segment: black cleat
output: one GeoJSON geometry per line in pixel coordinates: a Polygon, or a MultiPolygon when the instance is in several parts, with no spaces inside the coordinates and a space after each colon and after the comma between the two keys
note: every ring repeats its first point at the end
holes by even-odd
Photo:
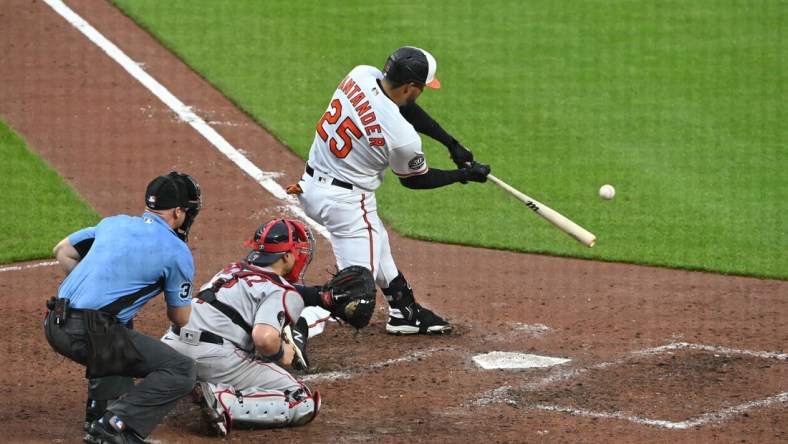
{"type": "Polygon", "coordinates": [[[92,422],[83,441],[89,444],[150,444],[137,435],[131,430],[127,428],[122,420],[110,412],[108,410],[101,419],[92,422]],[[116,426],[111,425],[116,423],[116,426]]]}
{"type": "Polygon", "coordinates": [[[418,304],[414,304],[406,309],[401,310],[405,316],[411,310],[410,321],[404,318],[390,316],[389,320],[386,326],[387,333],[399,335],[422,334],[442,334],[450,332],[453,326],[447,322],[430,310],[422,307],[418,304]],[[415,307],[415,314],[411,313],[415,307]]]}

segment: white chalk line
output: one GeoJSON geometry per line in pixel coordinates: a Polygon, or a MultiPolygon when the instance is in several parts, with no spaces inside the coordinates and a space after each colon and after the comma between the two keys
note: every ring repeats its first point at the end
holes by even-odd
{"type": "Polygon", "coordinates": [[[553,374],[537,382],[525,384],[523,388],[535,390],[552,384],[558,381],[569,379],[591,370],[596,370],[611,366],[619,365],[635,357],[659,354],[668,351],[684,349],[707,351],[729,355],[743,355],[756,357],[764,359],[769,359],[788,360],[788,354],[772,353],[729,348],[682,342],[678,342],[656,347],[632,352],[618,360],[604,362],[587,367],[562,371],[560,368],[553,374]]]}
{"type": "Polygon", "coordinates": [[[59,264],[57,261],[46,261],[48,262],[43,262],[31,264],[21,265],[17,266],[17,265],[4,266],[0,267],[0,272],[19,271],[36,268],[52,266],[59,264]]]}
{"type": "Polygon", "coordinates": [[[590,417],[604,419],[617,419],[626,420],[638,424],[660,427],[670,429],[686,429],[709,424],[724,422],[733,416],[742,414],[749,410],[762,407],[767,407],[773,404],[788,402],[788,391],[777,395],[731,407],[719,411],[707,413],[685,421],[675,422],[628,415],[620,412],[601,412],[555,405],[538,404],[534,405],[528,405],[527,408],[566,413],[577,416],[590,417]]]}
{"type": "MultiPolygon", "coordinates": [[[[622,412],[602,412],[558,405],[542,404],[529,404],[525,405],[509,397],[509,393],[516,388],[511,386],[504,386],[487,391],[484,395],[471,401],[472,405],[486,405],[496,403],[501,403],[534,409],[566,413],[578,416],[611,419],[620,419],[639,424],[675,429],[684,429],[704,425],[723,422],[736,414],[740,414],[752,409],[768,406],[779,403],[788,402],[788,391],[776,395],[742,404],[717,411],[703,414],[685,421],[676,422],[629,415],[622,412]]],[[[534,383],[525,383],[518,388],[534,391],[560,381],[573,378],[591,370],[595,370],[622,364],[627,361],[640,356],[654,355],[675,350],[697,350],[717,353],[728,356],[737,355],[751,356],[766,359],[788,360],[788,354],[746,350],[707,345],[682,342],[678,342],[657,347],[631,352],[619,359],[612,361],[604,362],[580,369],[563,370],[559,369],[552,374],[534,383]]]]}
{"type": "Polygon", "coordinates": [[[370,372],[377,369],[390,366],[396,364],[411,362],[426,358],[440,351],[450,351],[450,349],[444,348],[439,349],[431,348],[424,351],[417,351],[401,357],[387,360],[382,362],[376,363],[353,370],[343,371],[337,371],[309,374],[302,376],[301,380],[305,382],[311,382],[323,380],[350,379],[370,372]]]}
{"type": "Polygon", "coordinates": [[[643,354],[654,354],[672,350],[685,349],[699,350],[713,352],[728,355],[740,355],[751,356],[766,359],[788,360],[788,354],[738,349],[707,345],[682,342],[678,342],[663,346],[645,350],[643,354]]]}
{"type": "Polygon", "coordinates": [[[277,172],[264,172],[249,160],[238,150],[228,142],[204,120],[192,111],[191,107],[183,103],[143,69],[141,64],[134,61],[81,17],[59,0],[44,0],[49,6],[102,50],[165,104],[184,122],[189,124],[223,154],[240,168],[277,199],[287,202],[286,209],[306,222],[315,230],[327,239],[330,237],[324,227],[308,217],[298,205],[295,197],[286,194],[283,188],[272,179],[282,174],[277,172]]]}

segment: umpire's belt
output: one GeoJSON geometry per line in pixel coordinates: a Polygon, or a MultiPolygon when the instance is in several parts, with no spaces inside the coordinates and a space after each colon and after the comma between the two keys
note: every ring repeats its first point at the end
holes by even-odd
{"type": "MultiPolygon", "coordinates": [[[[223,338],[220,336],[208,331],[201,331],[199,338],[194,338],[199,341],[206,343],[219,344],[219,345],[223,344],[223,338]]],[[[180,336],[181,328],[174,324],[171,327],[172,332],[180,336]]]]}
{"type": "MultiPolygon", "coordinates": [[[[347,182],[345,182],[335,178],[334,177],[330,183],[334,186],[341,187],[349,190],[353,190],[353,185],[347,182]]],[[[310,176],[314,176],[315,171],[307,162],[305,169],[306,173],[310,176]]]]}

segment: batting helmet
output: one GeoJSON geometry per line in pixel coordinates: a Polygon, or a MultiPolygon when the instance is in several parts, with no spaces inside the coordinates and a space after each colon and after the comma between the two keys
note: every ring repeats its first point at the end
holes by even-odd
{"type": "Polygon", "coordinates": [[[406,46],[398,49],[390,55],[383,70],[384,77],[397,85],[412,82],[423,84],[435,89],[441,88],[440,82],[435,76],[437,64],[433,56],[425,50],[411,46],[406,46]]]}
{"type": "Polygon", "coordinates": [[[252,238],[245,242],[244,246],[252,246],[253,250],[246,257],[247,264],[263,267],[272,264],[289,252],[296,256],[296,262],[292,269],[283,277],[288,281],[293,283],[303,279],[307,266],[311,261],[315,245],[315,241],[311,232],[304,224],[298,221],[283,219],[275,219],[262,224],[255,232],[252,238]]]}

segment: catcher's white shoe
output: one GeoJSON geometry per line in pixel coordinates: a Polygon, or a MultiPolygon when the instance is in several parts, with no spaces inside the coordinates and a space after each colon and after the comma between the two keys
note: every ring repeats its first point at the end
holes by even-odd
{"type": "Polygon", "coordinates": [[[200,405],[202,416],[206,422],[210,431],[220,437],[225,437],[228,433],[228,422],[224,409],[219,402],[208,383],[202,382],[197,383],[194,393],[196,402],[200,405]]]}

